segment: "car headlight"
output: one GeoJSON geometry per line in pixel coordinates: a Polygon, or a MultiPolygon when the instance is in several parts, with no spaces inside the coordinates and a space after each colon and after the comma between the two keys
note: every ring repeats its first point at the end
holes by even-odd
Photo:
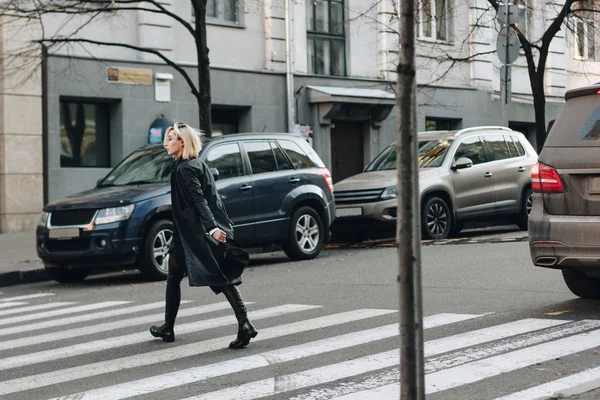
{"type": "Polygon", "coordinates": [[[398,194],[398,190],[396,186],[385,188],[381,195],[381,199],[389,199],[396,198],[398,194]]]}
{"type": "Polygon", "coordinates": [[[49,213],[47,212],[42,212],[41,214],[40,223],[39,221],[39,226],[45,227],[47,224],[48,219],[49,217],[49,213]]]}
{"type": "Polygon", "coordinates": [[[102,224],[106,224],[110,223],[129,219],[134,209],[134,204],[129,204],[131,205],[109,208],[100,210],[95,220],[96,225],[102,224]]]}

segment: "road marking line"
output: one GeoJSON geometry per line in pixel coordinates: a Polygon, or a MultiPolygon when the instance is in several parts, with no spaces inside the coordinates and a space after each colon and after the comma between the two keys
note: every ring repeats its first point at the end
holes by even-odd
{"type": "MultiPolygon", "coordinates": [[[[52,302],[38,305],[22,307],[5,310],[0,311],[0,316],[15,314],[20,314],[31,311],[37,311],[55,308],[61,307],[67,305],[72,305],[77,303],[75,302],[52,302]]],[[[6,303],[0,303],[1,304],[8,304],[6,303]]]]}
{"type": "MultiPolygon", "coordinates": [[[[153,339],[147,331],[105,339],[43,351],[6,358],[0,360],[0,370],[4,370],[14,368],[67,358],[125,346],[149,341],[153,339]]],[[[228,325],[237,325],[237,321],[233,315],[229,316],[184,324],[179,325],[176,331],[178,335],[210,329],[228,325]]],[[[249,313],[249,317],[254,320],[258,320],[277,316],[295,312],[304,311],[321,307],[318,306],[289,304],[260,310],[249,313]]]]}
{"type": "Polygon", "coordinates": [[[29,303],[25,302],[6,302],[4,303],[0,303],[0,309],[4,308],[8,308],[20,305],[25,305],[29,303]]]}
{"type": "MultiPolygon", "coordinates": [[[[275,378],[251,383],[234,388],[230,388],[189,398],[184,400],[200,400],[216,398],[220,400],[242,398],[248,400],[318,385],[398,365],[399,361],[399,350],[393,350],[348,361],[316,368],[310,370],[275,378]]],[[[508,338],[517,334],[527,333],[564,324],[570,321],[538,319],[527,319],[455,335],[431,341],[425,343],[425,355],[430,356],[500,339],[508,338]]],[[[320,396],[313,391],[304,398],[317,399],[331,398],[333,396],[323,396],[328,390],[324,389],[320,396]]],[[[356,390],[357,385],[344,383],[345,391],[356,390]]],[[[373,398],[385,398],[383,397],[369,397],[361,393],[356,399],[373,398]]],[[[387,382],[390,377],[384,376],[383,382],[387,382]]],[[[397,376],[397,368],[393,368],[395,372],[397,376]]],[[[334,392],[335,396],[341,394],[334,392]]],[[[393,385],[398,387],[397,382],[393,385]]]]}
{"type": "MultiPolygon", "coordinates": [[[[79,400],[108,399],[115,400],[138,396],[211,378],[237,372],[264,367],[350,347],[373,341],[397,336],[399,332],[399,324],[393,324],[382,327],[356,332],[280,349],[259,354],[230,360],[219,363],[183,370],[89,391],[72,395],[79,400]]],[[[480,317],[481,315],[442,314],[424,318],[424,325],[425,329],[480,317]]],[[[247,392],[242,393],[236,392],[237,399],[242,398],[246,399],[255,398],[254,392],[247,392]]],[[[346,374],[345,369],[339,369],[337,364],[334,369],[336,374],[346,374]]],[[[397,363],[398,351],[394,349],[395,363],[397,363]]],[[[221,398],[220,396],[214,396],[210,399],[221,398]]],[[[260,397],[267,395],[260,393],[260,397]]],[[[274,386],[270,385],[271,392],[274,386]]]]}
{"type": "MultiPolygon", "coordinates": [[[[17,339],[0,341],[0,350],[4,350],[30,346],[61,340],[94,334],[144,324],[148,324],[160,321],[164,318],[164,314],[156,314],[123,320],[103,323],[94,325],[48,333],[35,336],[19,338],[17,339]]],[[[190,316],[212,312],[230,308],[229,302],[221,302],[212,304],[179,310],[178,317],[190,316]]],[[[246,304],[252,304],[247,301],[246,304]]],[[[2,367],[0,364],[0,371],[2,367]]]]}
{"type": "MultiPolygon", "coordinates": [[[[138,306],[123,308],[71,317],[46,321],[0,329],[0,336],[27,332],[36,330],[45,329],[52,327],[61,326],[83,322],[129,314],[150,310],[158,308],[164,307],[164,301],[152,303],[138,306]]],[[[2,345],[0,341],[0,350],[9,348],[2,345]]],[[[181,301],[182,304],[191,302],[189,301],[181,301]]]]}
{"type": "Polygon", "coordinates": [[[23,300],[32,299],[49,296],[53,296],[56,294],[52,293],[38,293],[40,294],[25,295],[7,298],[0,299],[0,302],[12,301],[23,300]]]}
{"type": "Polygon", "coordinates": [[[57,310],[38,313],[8,318],[0,319],[0,326],[17,323],[53,317],[63,315],[94,310],[127,304],[132,302],[130,301],[109,301],[91,304],[90,304],[57,310]]]}
{"type": "MultiPolygon", "coordinates": [[[[189,357],[223,349],[232,337],[228,336],[183,345],[131,356],[84,365],[16,379],[8,381],[0,382],[0,396],[8,394],[66,382],[143,366],[172,361],[182,358],[189,357]]],[[[261,329],[259,336],[255,338],[253,342],[266,340],[315,330],[390,314],[397,313],[397,310],[361,309],[291,323],[273,327],[261,329]]],[[[398,327],[393,334],[398,335],[398,327]]]]}
{"type": "Polygon", "coordinates": [[[554,398],[562,398],[560,391],[564,391],[577,386],[595,383],[593,385],[586,387],[584,391],[592,390],[598,387],[596,383],[600,376],[600,367],[595,367],[572,375],[516,393],[496,399],[497,400],[519,400],[528,399],[532,400],[541,398],[545,399],[550,396],[554,398]]]}
{"type": "MultiPolygon", "coordinates": [[[[466,364],[500,354],[557,339],[600,327],[600,321],[594,320],[584,320],[563,325],[547,328],[543,331],[535,332],[516,338],[507,338],[502,341],[447,354],[427,361],[425,371],[427,377],[433,373],[454,366],[466,364]]],[[[363,383],[347,382],[338,392],[343,391],[344,393],[356,392],[340,398],[344,400],[358,399],[376,395],[382,398],[398,398],[400,394],[398,382],[400,377],[398,367],[394,369],[378,374],[377,378],[370,382],[369,390],[356,391],[356,388],[365,387],[363,383]]],[[[436,342],[445,342],[450,345],[459,334],[454,337],[442,338],[425,344],[425,355],[441,354],[446,351],[450,351],[447,345],[441,345],[430,346],[436,342]]],[[[315,395],[314,399],[337,398],[335,389],[326,389],[325,392],[333,392],[334,396],[315,395]]],[[[570,321],[561,321],[565,323],[570,321]]]]}

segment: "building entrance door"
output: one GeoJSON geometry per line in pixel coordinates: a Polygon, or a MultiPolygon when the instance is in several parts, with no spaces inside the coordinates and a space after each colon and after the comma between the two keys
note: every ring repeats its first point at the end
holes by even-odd
{"type": "Polygon", "coordinates": [[[334,122],[334,127],[331,128],[332,176],[334,183],[361,172],[364,167],[364,149],[363,128],[362,123],[354,122],[334,122]]]}

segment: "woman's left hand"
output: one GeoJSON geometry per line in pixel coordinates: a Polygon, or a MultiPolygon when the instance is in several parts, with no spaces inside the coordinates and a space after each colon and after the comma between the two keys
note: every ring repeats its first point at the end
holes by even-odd
{"type": "Polygon", "coordinates": [[[224,243],[225,241],[226,243],[226,232],[220,229],[218,229],[214,232],[213,232],[212,236],[216,241],[224,243]]]}

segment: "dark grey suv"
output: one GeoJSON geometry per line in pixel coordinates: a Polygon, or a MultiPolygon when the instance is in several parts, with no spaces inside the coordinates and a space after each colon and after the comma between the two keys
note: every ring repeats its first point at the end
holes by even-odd
{"type": "MultiPolygon", "coordinates": [[[[84,279],[93,267],[138,268],[149,279],[163,279],[167,276],[168,254],[173,229],[169,180],[171,160],[162,144],[145,146],[129,155],[92,189],[46,205],[37,231],[37,251],[51,277],[60,282],[72,282],[84,279]]],[[[313,149],[301,138],[286,134],[237,134],[213,139],[205,145],[199,157],[210,167],[229,215],[234,224],[235,238],[242,246],[250,248],[279,243],[287,255],[295,260],[316,258],[329,239],[330,226],[335,217],[332,183],[330,173],[313,149]]]]}

